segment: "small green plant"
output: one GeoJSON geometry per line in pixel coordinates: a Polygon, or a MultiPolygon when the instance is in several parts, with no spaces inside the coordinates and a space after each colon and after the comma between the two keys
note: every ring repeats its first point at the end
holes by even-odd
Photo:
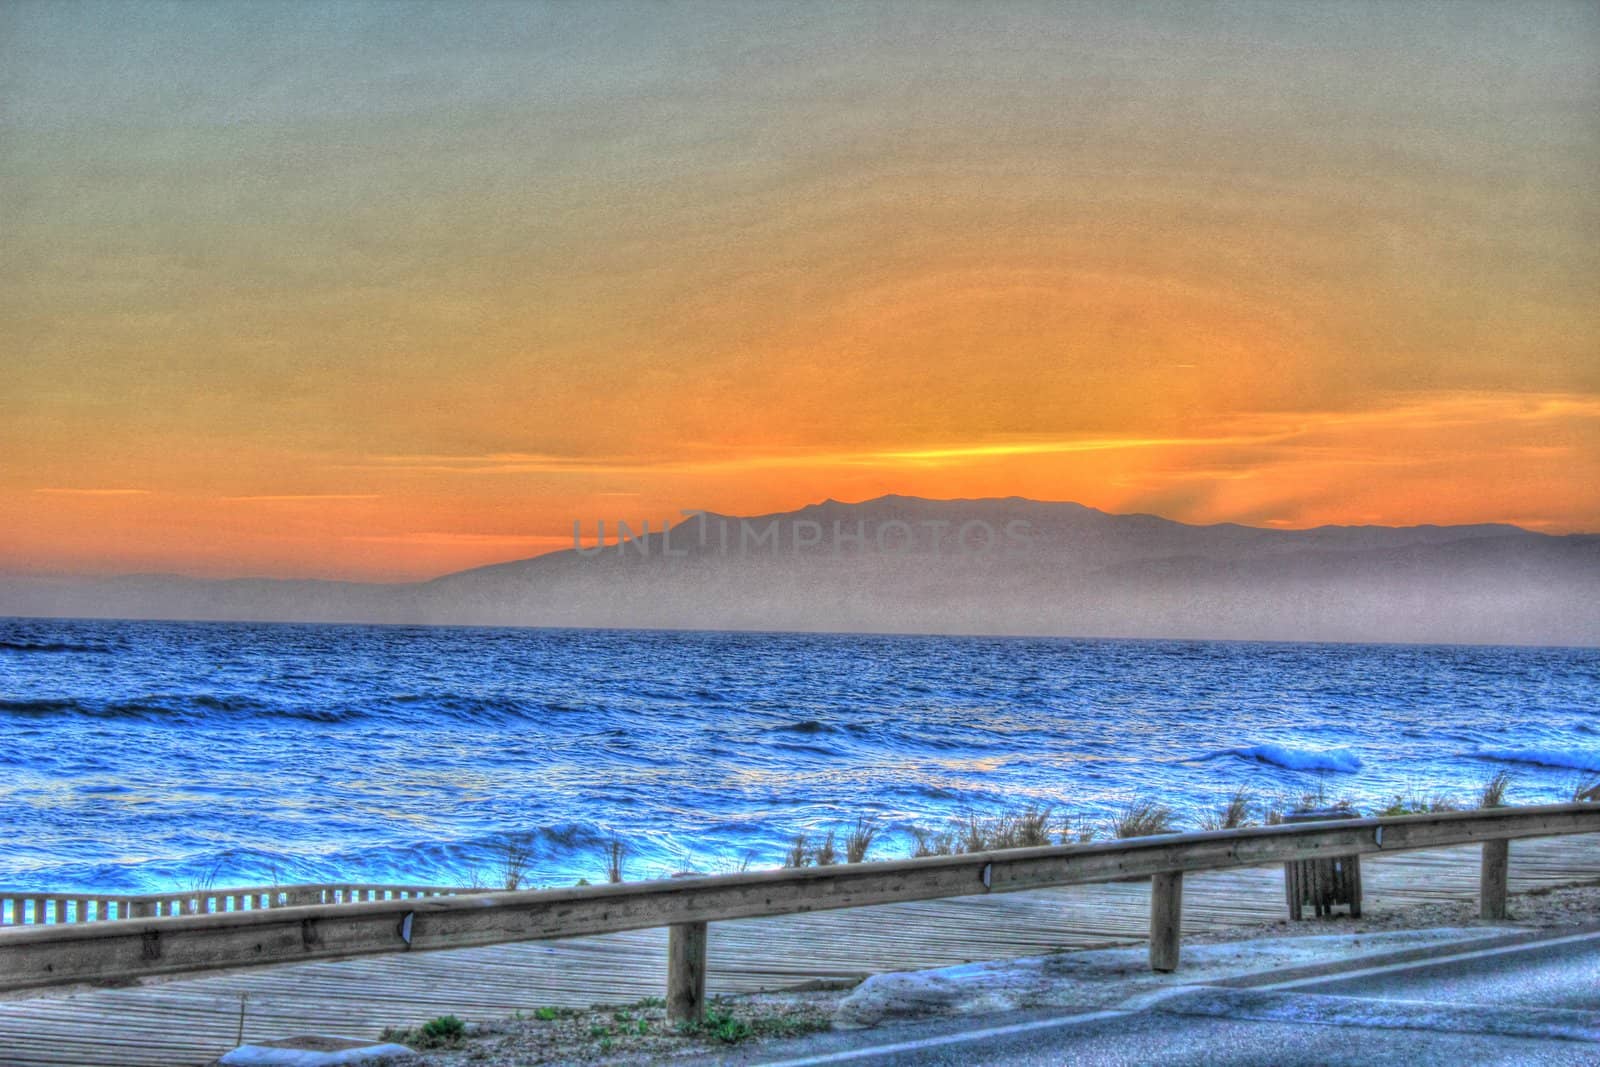
{"type": "Polygon", "coordinates": [[[736,1044],[752,1037],[793,1037],[831,1029],[831,1022],[825,1015],[809,1016],[799,1013],[789,1012],[773,1015],[757,1014],[747,1018],[739,1018],[729,1008],[709,1006],[700,1021],[678,1023],[678,1032],[683,1036],[707,1039],[727,1044],[736,1044]]]}
{"type": "Polygon", "coordinates": [[[466,1032],[465,1024],[455,1015],[444,1015],[432,1019],[418,1027],[410,1029],[387,1028],[384,1032],[384,1037],[420,1050],[455,1046],[464,1039],[466,1032]]]}
{"type": "Polygon", "coordinates": [[[577,1009],[549,1006],[541,1006],[532,1012],[532,1018],[539,1021],[553,1021],[564,1018],[571,1018],[581,1013],[577,1009]]]}
{"type": "Polygon", "coordinates": [[[751,1036],[752,1031],[749,1025],[741,1020],[730,1017],[724,1017],[714,1025],[711,1034],[717,1040],[730,1044],[737,1043],[751,1036]]]}
{"type": "Polygon", "coordinates": [[[709,1008],[702,1019],[697,1022],[686,1022],[680,1025],[680,1031],[687,1035],[708,1037],[729,1044],[737,1043],[751,1037],[753,1032],[749,1024],[735,1017],[730,1013],[709,1008]]]}

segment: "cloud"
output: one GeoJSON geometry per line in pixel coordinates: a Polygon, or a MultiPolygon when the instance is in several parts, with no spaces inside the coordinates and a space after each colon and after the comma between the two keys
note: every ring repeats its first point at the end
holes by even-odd
{"type": "Polygon", "coordinates": [[[381,499],[381,494],[329,493],[308,493],[302,494],[229,495],[219,498],[225,501],[236,502],[291,502],[314,501],[360,501],[381,499]]]}
{"type": "Polygon", "coordinates": [[[507,534],[437,531],[418,531],[385,534],[347,535],[342,539],[355,542],[453,547],[483,545],[487,546],[508,545],[572,547],[573,542],[570,536],[507,534]]]}
{"type": "Polygon", "coordinates": [[[1600,398],[1583,394],[1449,392],[1388,398],[1373,407],[1351,410],[1294,410],[1245,413],[1222,420],[1211,432],[1174,436],[1089,435],[1015,438],[848,450],[768,449],[724,449],[721,454],[695,459],[648,455],[586,456],[507,452],[461,455],[434,454],[373,456],[352,467],[465,475],[544,473],[706,473],[722,471],[848,466],[889,468],[907,465],[954,465],[1017,457],[1164,449],[1218,449],[1243,446],[1278,450],[1285,460],[1315,456],[1359,462],[1394,463],[1406,461],[1384,452],[1380,435],[1468,427],[1600,420],[1600,398]]]}

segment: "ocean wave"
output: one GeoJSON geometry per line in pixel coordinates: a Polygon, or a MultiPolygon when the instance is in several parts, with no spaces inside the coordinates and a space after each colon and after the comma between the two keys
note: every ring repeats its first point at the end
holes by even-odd
{"type": "Polygon", "coordinates": [[[256,717],[301,719],[319,722],[337,722],[349,717],[349,712],[318,705],[278,705],[240,696],[205,694],[185,695],[152,694],[137,698],[111,701],[58,698],[10,700],[0,699],[0,715],[27,718],[81,716],[85,718],[194,724],[212,720],[256,717]]]}
{"type": "Polygon", "coordinates": [[[37,716],[52,715],[82,711],[84,706],[78,701],[71,699],[38,699],[8,700],[0,699],[0,714],[7,714],[19,716],[37,716]]]}
{"type": "Polygon", "coordinates": [[[786,752],[807,754],[831,758],[836,758],[842,755],[841,751],[832,747],[814,744],[808,744],[797,742],[778,741],[772,744],[772,748],[786,752]]]}
{"type": "MultiPolygon", "coordinates": [[[[547,879],[552,868],[581,868],[591,871],[590,878],[604,870],[605,850],[613,837],[599,824],[566,822],[532,827],[524,831],[484,834],[449,840],[422,838],[368,847],[333,850],[318,857],[331,871],[356,872],[373,880],[388,880],[393,872],[404,872],[403,880],[424,880],[459,885],[480,884],[487,888],[497,888],[513,870],[524,878],[524,887],[547,879]]],[[[648,850],[636,834],[623,841],[629,855],[648,850]]]]}
{"type": "Polygon", "coordinates": [[[1554,768],[1594,772],[1600,772],[1600,749],[1577,747],[1554,747],[1537,746],[1518,748],[1480,747],[1472,754],[1484,759],[1506,762],[1522,763],[1554,768]]]}
{"type": "Polygon", "coordinates": [[[1362,768],[1362,762],[1358,755],[1346,748],[1323,749],[1291,746],[1273,743],[1226,749],[1211,753],[1203,758],[1210,759],[1229,756],[1298,771],[1329,771],[1341,773],[1352,773],[1362,768]]]}
{"type": "Polygon", "coordinates": [[[109,647],[101,645],[93,645],[63,642],[40,642],[0,640],[0,651],[24,653],[106,653],[112,651],[109,647]]]}
{"type": "Polygon", "coordinates": [[[809,719],[800,721],[778,725],[771,728],[771,732],[781,732],[805,734],[820,734],[837,732],[839,728],[815,719],[809,719]]]}

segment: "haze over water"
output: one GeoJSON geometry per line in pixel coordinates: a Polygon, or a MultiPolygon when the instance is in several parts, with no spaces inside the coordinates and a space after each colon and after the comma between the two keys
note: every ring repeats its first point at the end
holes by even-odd
{"type": "Polygon", "coordinates": [[[789,834],[845,827],[859,815],[876,815],[889,830],[874,857],[904,856],[913,824],[937,828],[953,816],[1036,800],[1095,823],[1139,792],[1178,807],[1187,828],[1239,783],[1266,799],[1315,791],[1371,809],[1401,792],[1472,794],[1499,767],[1513,771],[1512,802],[1565,800],[1578,774],[1600,772],[1600,650],[678,632],[0,620],[0,889],[130,891],[317,880],[495,882],[497,854],[509,836],[531,835],[533,884],[556,885],[603,877],[602,845],[614,831],[628,843],[627,878],[778,865],[789,834]]]}

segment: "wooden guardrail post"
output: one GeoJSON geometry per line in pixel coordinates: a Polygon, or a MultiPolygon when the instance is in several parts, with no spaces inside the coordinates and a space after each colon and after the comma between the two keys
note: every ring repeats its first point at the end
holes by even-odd
{"type": "Polygon", "coordinates": [[[668,954],[667,1009],[669,1020],[675,1022],[699,1022],[703,1018],[705,998],[708,927],[704,921],[670,925],[669,931],[668,954]]]}
{"type": "Polygon", "coordinates": [[[1152,970],[1165,973],[1177,970],[1180,953],[1182,893],[1182,871],[1156,873],[1152,878],[1149,959],[1152,970]]]}
{"type": "Polygon", "coordinates": [[[1482,847],[1480,878],[1480,917],[1487,920],[1507,918],[1509,840],[1500,839],[1485,841],[1482,847]]]}

